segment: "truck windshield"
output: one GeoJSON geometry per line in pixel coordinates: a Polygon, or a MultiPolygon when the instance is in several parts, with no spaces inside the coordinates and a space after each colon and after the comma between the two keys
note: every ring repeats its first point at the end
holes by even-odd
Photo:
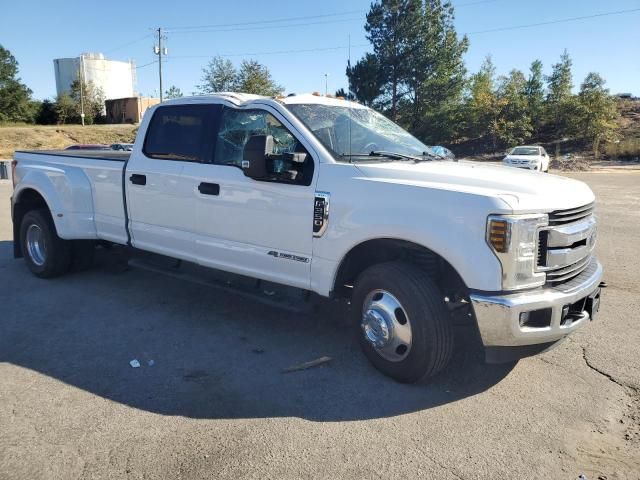
{"type": "Polygon", "coordinates": [[[425,145],[410,134],[387,118],[371,109],[360,106],[353,108],[342,106],[315,104],[290,104],[286,107],[303,122],[332,154],[337,161],[350,161],[352,157],[369,155],[374,152],[368,159],[373,161],[388,158],[393,158],[392,153],[400,156],[419,157],[429,156],[433,158],[434,154],[429,147],[425,145]]]}

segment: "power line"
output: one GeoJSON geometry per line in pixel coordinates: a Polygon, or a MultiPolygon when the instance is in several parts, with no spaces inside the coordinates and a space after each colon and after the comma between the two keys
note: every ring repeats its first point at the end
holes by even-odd
{"type": "Polygon", "coordinates": [[[308,19],[334,17],[356,14],[362,14],[363,12],[359,10],[352,10],[343,12],[319,15],[304,16],[280,18],[280,19],[261,20],[257,21],[233,23],[227,23],[203,25],[172,27],[167,27],[167,31],[172,30],[197,29],[209,28],[228,27],[262,24],[271,23],[279,23],[291,21],[307,20],[308,19]]]}
{"type": "Polygon", "coordinates": [[[177,34],[200,33],[230,32],[237,31],[247,31],[266,30],[287,28],[296,27],[305,27],[311,25],[331,24],[358,21],[363,21],[361,16],[348,18],[313,22],[291,23],[280,25],[246,27],[236,28],[238,27],[228,27],[212,29],[194,30],[166,30],[167,33],[177,34]]]}
{"type": "Polygon", "coordinates": [[[547,25],[563,23],[607,16],[636,12],[640,11],[640,7],[635,9],[632,9],[608,12],[597,14],[575,17],[554,20],[529,24],[501,27],[492,29],[470,32],[466,34],[470,35],[506,31],[547,25]]]}
{"type": "Polygon", "coordinates": [[[114,51],[119,50],[126,47],[142,41],[149,38],[152,34],[147,34],[142,37],[136,39],[126,43],[114,48],[108,50],[104,53],[106,54],[110,53],[114,51]]]}
{"type": "MultiPolygon", "coordinates": [[[[207,55],[186,55],[170,56],[169,58],[175,59],[178,58],[212,58],[216,56],[224,57],[245,56],[251,56],[272,55],[279,54],[302,53],[307,53],[323,51],[345,50],[349,48],[349,46],[336,46],[334,47],[328,47],[304,49],[271,51],[252,52],[229,54],[207,55]]],[[[362,47],[369,46],[369,44],[355,44],[350,47],[362,47]]]]}

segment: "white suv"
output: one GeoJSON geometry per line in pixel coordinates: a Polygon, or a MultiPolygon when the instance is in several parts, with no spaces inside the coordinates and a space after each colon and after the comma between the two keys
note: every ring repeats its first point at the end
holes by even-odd
{"type": "Polygon", "coordinates": [[[518,146],[513,148],[502,161],[503,165],[545,172],[548,172],[550,159],[549,156],[543,147],[537,146],[518,146]]]}

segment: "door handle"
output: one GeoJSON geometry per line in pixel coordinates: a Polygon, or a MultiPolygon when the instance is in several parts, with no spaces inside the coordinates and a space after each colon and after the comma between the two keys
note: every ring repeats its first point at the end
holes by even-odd
{"type": "Polygon", "coordinates": [[[219,195],[220,189],[220,188],[219,184],[203,182],[199,184],[198,189],[199,192],[204,195],[215,195],[215,196],[219,195]]]}
{"type": "Polygon", "coordinates": [[[138,185],[146,185],[146,175],[138,174],[131,174],[130,179],[131,183],[138,185]]]}

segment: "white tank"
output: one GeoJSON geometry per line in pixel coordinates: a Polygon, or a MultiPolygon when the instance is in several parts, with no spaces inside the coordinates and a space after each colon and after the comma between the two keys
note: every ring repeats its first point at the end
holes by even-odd
{"type": "Polygon", "coordinates": [[[82,53],[78,58],[62,58],[54,60],[54,64],[57,94],[59,95],[70,90],[72,82],[77,78],[81,71],[86,84],[91,81],[97,87],[101,88],[106,99],[134,97],[135,65],[133,61],[125,62],[121,61],[107,60],[102,53],[82,53]]]}

